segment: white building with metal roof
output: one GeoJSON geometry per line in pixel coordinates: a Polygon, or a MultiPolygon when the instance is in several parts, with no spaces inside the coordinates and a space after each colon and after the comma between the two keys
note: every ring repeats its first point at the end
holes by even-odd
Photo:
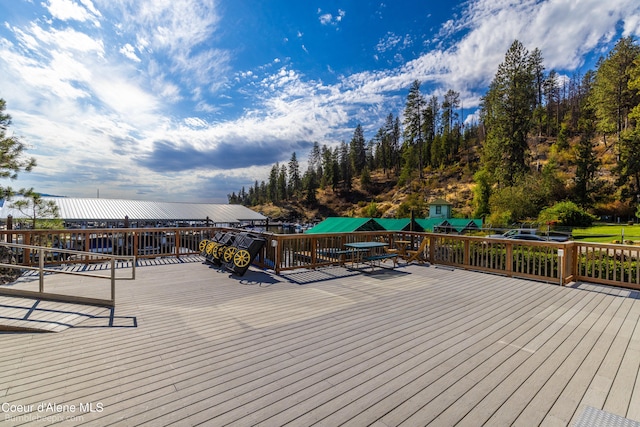
{"type": "MultiPolygon", "coordinates": [[[[88,226],[93,225],[102,227],[121,226],[127,221],[132,226],[157,225],[197,224],[236,225],[246,223],[260,223],[266,221],[267,217],[242,205],[168,202],[161,202],[115,199],[91,198],[41,197],[45,202],[52,201],[58,206],[59,213],[58,217],[70,225],[88,226]]],[[[0,219],[5,220],[10,216],[15,220],[32,218],[32,210],[23,212],[13,207],[14,203],[21,198],[16,197],[10,200],[3,201],[0,210],[0,219]]]]}

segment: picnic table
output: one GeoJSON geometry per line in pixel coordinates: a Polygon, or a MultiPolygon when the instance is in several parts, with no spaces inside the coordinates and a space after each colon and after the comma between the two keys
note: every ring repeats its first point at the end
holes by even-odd
{"type": "Polygon", "coordinates": [[[406,259],[407,255],[407,250],[410,246],[412,242],[409,240],[395,240],[395,244],[398,252],[398,254],[401,258],[406,259]]]}
{"type": "Polygon", "coordinates": [[[398,254],[396,253],[381,252],[380,249],[385,248],[389,244],[380,242],[354,242],[352,243],[346,243],[344,246],[349,250],[354,252],[352,258],[352,265],[367,264],[373,269],[376,265],[382,268],[381,262],[392,259],[394,268],[397,263],[397,258],[398,254]]]}

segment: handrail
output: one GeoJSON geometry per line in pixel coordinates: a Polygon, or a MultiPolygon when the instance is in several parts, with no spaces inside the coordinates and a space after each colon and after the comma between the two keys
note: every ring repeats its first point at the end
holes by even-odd
{"type": "Polygon", "coordinates": [[[273,260],[276,273],[299,268],[312,268],[341,263],[340,258],[323,256],[331,248],[339,248],[349,242],[379,239],[393,246],[393,242],[400,240],[410,241],[415,253],[419,247],[423,252],[413,258],[431,263],[484,272],[544,281],[564,285],[578,280],[635,289],[640,289],[640,247],[627,245],[599,244],[575,241],[564,242],[516,240],[452,234],[399,231],[372,231],[366,232],[291,235],[272,235],[267,245],[267,258],[273,260]]]}
{"type": "MultiPolygon", "coordinates": [[[[273,270],[277,274],[289,270],[304,268],[316,268],[340,263],[340,259],[327,255],[349,243],[374,240],[384,241],[393,247],[395,241],[409,241],[414,252],[422,245],[422,253],[413,258],[433,264],[441,264],[465,269],[565,284],[575,281],[584,281],[636,289],[640,289],[640,246],[604,244],[574,241],[560,243],[502,239],[452,234],[402,231],[380,231],[314,234],[276,234],[251,231],[266,239],[267,243],[254,259],[254,264],[262,268],[273,270]]],[[[138,259],[158,257],[181,257],[200,253],[199,243],[214,236],[219,231],[239,230],[221,227],[167,227],[153,228],[30,230],[0,230],[0,241],[21,243],[26,245],[38,243],[42,246],[57,246],[61,249],[52,248],[53,252],[63,252],[62,248],[82,251],[90,249],[92,263],[101,256],[106,262],[111,255],[134,256],[138,259]]],[[[37,267],[36,259],[31,257],[28,249],[22,249],[20,265],[37,267]]],[[[52,260],[51,264],[90,262],[80,257],[76,260],[52,260]]]]}
{"type": "Polygon", "coordinates": [[[115,306],[115,302],[116,260],[122,260],[130,263],[131,269],[131,277],[120,277],[119,280],[135,280],[136,264],[136,257],[123,255],[107,255],[90,252],[48,247],[2,242],[0,245],[5,247],[28,250],[29,252],[34,251],[37,255],[38,263],[38,267],[34,267],[27,265],[0,263],[0,267],[24,270],[38,271],[39,284],[39,288],[38,292],[0,287],[0,294],[16,296],[31,297],[67,302],[76,302],[97,305],[115,306]],[[45,291],[44,282],[44,277],[45,273],[50,273],[65,274],[110,280],[110,299],[89,298],[85,297],[50,293],[45,291]],[[45,267],[46,252],[62,254],[63,253],[71,256],[82,257],[89,259],[99,257],[100,261],[107,259],[110,266],[110,272],[109,276],[92,273],[68,270],[49,268],[45,267]]]}

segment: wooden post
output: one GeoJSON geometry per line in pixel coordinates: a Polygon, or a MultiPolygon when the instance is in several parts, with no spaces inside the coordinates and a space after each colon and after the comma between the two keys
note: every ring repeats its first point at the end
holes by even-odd
{"type": "Polygon", "coordinates": [[[470,266],[471,262],[470,257],[470,242],[468,239],[464,239],[463,242],[464,253],[463,258],[463,263],[466,267],[470,266]]]}
{"type": "Polygon", "coordinates": [[[428,236],[425,236],[422,238],[429,239],[429,262],[433,264],[435,264],[435,244],[436,240],[435,236],[432,234],[428,236]]]}
{"type": "Polygon", "coordinates": [[[6,236],[7,236],[7,243],[12,243],[13,241],[12,237],[13,237],[12,233],[9,232],[12,230],[13,230],[13,219],[12,215],[8,215],[7,218],[7,230],[8,232],[6,236]]]}
{"type": "Polygon", "coordinates": [[[506,250],[505,263],[506,263],[505,267],[505,271],[508,277],[513,277],[513,247],[512,242],[506,241],[506,250]]]}
{"type": "Polygon", "coordinates": [[[282,247],[279,236],[276,235],[274,240],[271,240],[273,247],[274,245],[275,255],[275,264],[274,269],[276,274],[280,274],[281,253],[282,247]]]}
{"type": "Polygon", "coordinates": [[[110,276],[111,288],[111,301],[114,307],[115,305],[115,257],[111,257],[110,264],[111,272],[110,276]]]}
{"type": "Polygon", "coordinates": [[[39,291],[40,293],[44,293],[44,257],[45,251],[44,253],[44,248],[40,248],[37,252],[38,252],[39,258],[39,291]]]}
{"type": "Polygon", "coordinates": [[[180,229],[178,228],[174,230],[174,240],[175,254],[176,258],[179,258],[180,254],[180,242],[181,238],[180,233],[180,229]]]}

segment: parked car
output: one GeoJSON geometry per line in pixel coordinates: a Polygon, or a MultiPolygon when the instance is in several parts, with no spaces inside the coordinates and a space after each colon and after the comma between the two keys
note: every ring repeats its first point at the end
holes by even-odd
{"type": "Polygon", "coordinates": [[[510,236],[505,239],[515,240],[519,240],[538,241],[547,241],[549,240],[541,236],[533,234],[515,234],[517,235],[510,236]]]}
{"type": "Polygon", "coordinates": [[[486,236],[490,238],[509,239],[541,241],[563,242],[570,239],[570,234],[557,233],[541,234],[535,229],[513,229],[501,234],[495,234],[486,236]]]}
{"type": "Polygon", "coordinates": [[[536,229],[513,229],[501,234],[496,234],[486,236],[492,238],[509,239],[518,238],[524,236],[536,236],[536,229]]]}

